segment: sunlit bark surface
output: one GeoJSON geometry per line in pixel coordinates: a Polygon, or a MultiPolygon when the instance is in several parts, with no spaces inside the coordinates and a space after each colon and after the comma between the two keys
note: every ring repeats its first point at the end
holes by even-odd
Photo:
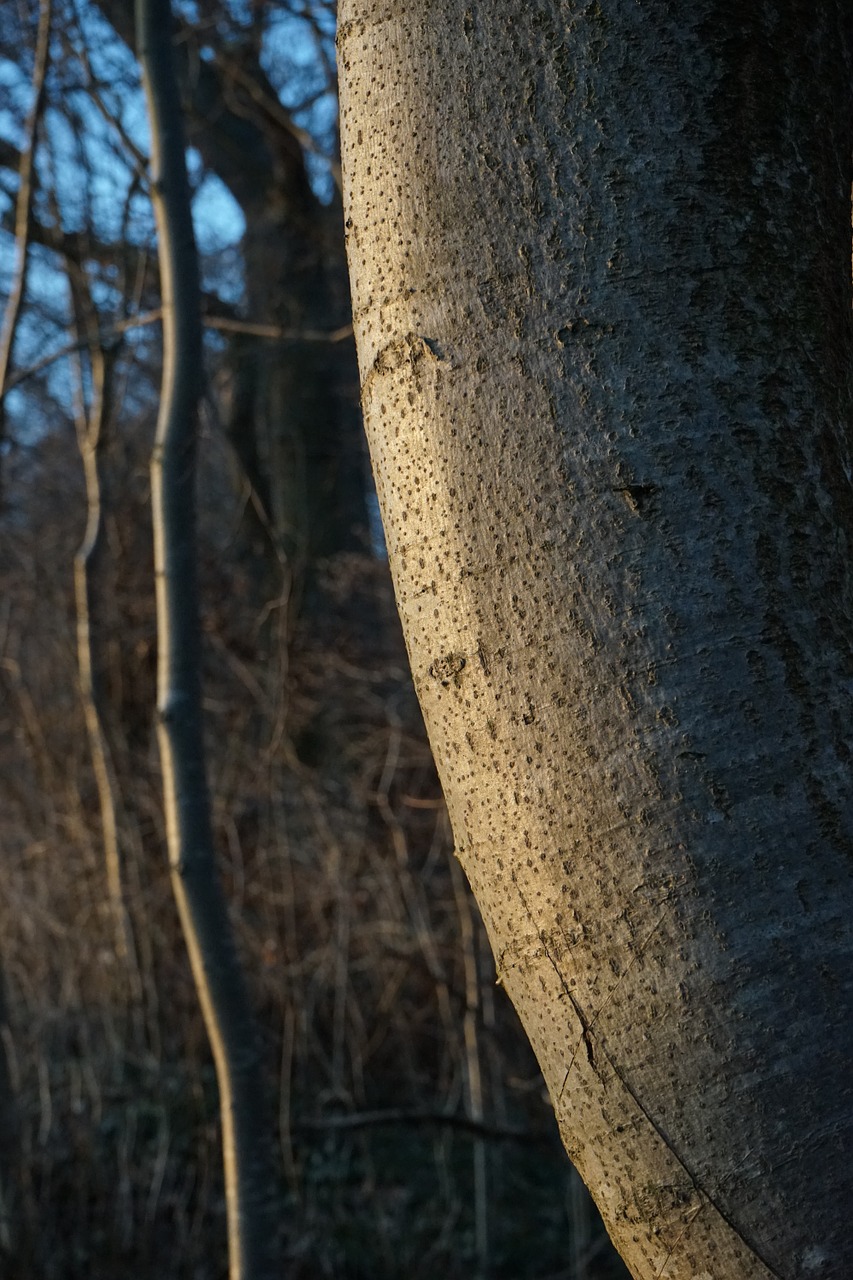
{"type": "Polygon", "coordinates": [[[593,1191],[612,1236],[637,1277],[671,1280],[848,1279],[853,1272],[851,1138],[853,832],[851,678],[850,286],[851,12],[848,5],[692,3],[400,3],[347,0],[341,12],[340,52],[346,215],[364,405],[391,560],[414,676],[451,811],[457,849],[487,921],[502,982],[518,1007],[544,1071],[567,1148],[593,1191]]]}

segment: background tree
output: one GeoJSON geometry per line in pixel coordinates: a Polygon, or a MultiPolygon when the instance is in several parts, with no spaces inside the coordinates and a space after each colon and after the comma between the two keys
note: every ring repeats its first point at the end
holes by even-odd
{"type": "Polygon", "coordinates": [[[462,860],[486,920],[501,981],[514,1000],[542,1065],[567,1148],[593,1191],[612,1236],[637,1278],[848,1277],[853,1253],[844,1207],[851,1202],[851,816],[851,317],[850,206],[853,115],[850,6],[783,0],[747,10],[725,2],[495,5],[349,3],[341,13],[342,138],[354,310],[368,432],[408,650],[462,860]]]}
{"type": "MultiPolygon", "coordinates": [[[[307,158],[320,158],[312,135],[294,119],[334,93],[334,73],[330,60],[335,15],[325,9],[303,10],[303,42],[310,36],[317,49],[300,100],[288,110],[262,65],[266,40],[281,15],[263,5],[253,7],[241,22],[227,6],[205,5],[203,22],[181,22],[177,41],[185,106],[191,122],[190,137],[208,167],[225,185],[241,210],[245,226],[242,245],[247,327],[239,332],[227,359],[230,388],[225,414],[227,431],[254,499],[246,509],[261,517],[261,527],[283,552],[299,593],[318,558],[365,548],[367,533],[366,474],[359,421],[352,394],[355,366],[349,321],[339,197],[330,180],[337,170],[335,128],[328,130],[325,189],[331,201],[322,202],[309,180],[307,158]]],[[[132,12],[127,0],[106,0],[99,6],[128,45],[133,46],[132,12]]]]}
{"type": "Polygon", "coordinates": [[[278,1241],[280,1213],[258,1034],[216,866],[202,717],[200,621],[197,581],[196,476],[198,418],[203,384],[201,294],[179,97],[170,37],[171,7],[169,0],[136,0],[136,33],[152,140],[151,191],[157,226],[163,319],[163,381],[151,470],[158,638],[158,731],[170,868],[175,896],[216,1067],[220,1103],[231,1280],[270,1280],[280,1272],[278,1241]]]}

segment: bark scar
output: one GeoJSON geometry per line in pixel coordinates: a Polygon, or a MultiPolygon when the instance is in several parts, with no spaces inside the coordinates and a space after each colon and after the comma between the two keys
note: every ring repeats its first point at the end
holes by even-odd
{"type": "Polygon", "coordinates": [[[428,668],[428,674],[439,681],[445,688],[452,686],[457,689],[461,684],[460,676],[466,665],[466,657],[460,654],[450,653],[436,658],[428,668]]]}
{"type": "Polygon", "coordinates": [[[644,954],[652,939],[673,909],[671,904],[663,912],[648,933],[617,980],[613,985],[602,1003],[587,1023],[582,1017],[574,999],[570,996],[580,1017],[583,1029],[581,1038],[578,1042],[567,1069],[559,1096],[561,1098],[566,1087],[581,1044],[585,1043],[590,1063],[595,1066],[590,1051],[590,1034],[595,1024],[612,1000],[616,992],[640,957],[644,954]]]}
{"type": "Polygon", "coordinates": [[[650,514],[650,510],[657,492],[657,486],[650,484],[628,484],[615,489],[621,496],[632,513],[641,517],[650,514]]]}
{"type": "Polygon", "coordinates": [[[558,1099],[561,1098],[581,1044],[585,1046],[589,1063],[597,1075],[601,1075],[596,1060],[595,1048],[592,1036],[592,1027],[598,1014],[589,1020],[568,984],[550,950],[543,931],[537,928],[532,912],[513,871],[512,877],[521,902],[547,958],[559,980],[565,995],[569,1001],[581,1025],[581,1034],[571,1059],[558,1099]]]}
{"type": "Polygon", "coordinates": [[[483,644],[482,639],[478,639],[477,648],[477,656],[484,674],[488,677],[491,673],[490,668],[489,656],[483,644]]]}
{"type": "Polygon", "coordinates": [[[710,1202],[700,1191],[703,1197],[686,1223],[673,1242],[660,1269],[657,1273],[655,1280],[662,1280],[676,1250],[700,1214],[710,1202]]]}
{"type": "Polygon", "coordinates": [[[425,361],[434,365],[445,365],[449,369],[456,367],[444,346],[437,340],[413,332],[409,332],[387,344],[378,351],[369,370],[365,376],[362,385],[362,394],[366,393],[373,381],[380,376],[393,373],[407,368],[410,373],[414,373],[418,366],[425,361]]]}

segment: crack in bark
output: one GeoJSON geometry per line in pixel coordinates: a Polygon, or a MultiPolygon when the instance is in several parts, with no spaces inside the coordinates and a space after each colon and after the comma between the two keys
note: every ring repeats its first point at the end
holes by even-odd
{"type": "Polygon", "coordinates": [[[683,1240],[701,1213],[707,1206],[710,1202],[707,1197],[704,1197],[675,1240],[669,1249],[662,1265],[656,1276],[656,1280],[662,1280],[676,1249],[683,1240]]]}
{"type": "MultiPolygon", "coordinates": [[[[602,1036],[597,1034],[599,1050],[609,1068],[664,1146],[683,1171],[698,1196],[703,1197],[703,1203],[709,1204],[736,1237],[766,1269],[771,1280],[786,1280],[774,1268],[755,1243],[748,1239],[712,1195],[704,1187],[666,1133],[646,1107],[609,1052],[602,1036]]],[[[582,1034],[571,1060],[557,1099],[560,1103],[581,1043],[585,1043],[590,1064],[601,1082],[605,1083],[600,1068],[595,1060],[595,1051],[592,1045],[592,1027],[596,1019],[606,1006],[616,988],[629,971],[629,965],[591,1022],[584,1014],[551,953],[544,934],[537,926],[533,914],[513,870],[512,876],[520,901],[548,960],[573,1008],[581,1021],[582,1034]]],[[[698,1210],[673,1244],[664,1264],[664,1269],[686,1231],[698,1215],[698,1210]]],[[[643,945],[643,949],[669,913],[670,907],[653,928],[643,945]]]]}
{"type": "MultiPolygon", "coordinates": [[[[629,963],[612,987],[604,1000],[588,1022],[581,1016],[581,1022],[583,1027],[582,1040],[586,1043],[589,1057],[589,1046],[588,1041],[592,1030],[601,1015],[611,1002],[615,994],[636,963],[645,952],[651,940],[673,909],[671,904],[661,915],[644,939],[639,948],[632,957],[629,963]]],[[[559,1096],[561,1099],[579,1050],[580,1040],[573,1054],[562,1085],[559,1096]]],[[[577,1007],[576,1000],[571,1002],[577,1007]]],[[[549,955],[549,960],[554,963],[549,955]]]]}

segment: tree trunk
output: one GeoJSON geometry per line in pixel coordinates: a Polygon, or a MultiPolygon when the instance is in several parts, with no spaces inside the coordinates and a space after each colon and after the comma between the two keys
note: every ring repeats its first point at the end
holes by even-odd
{"type": "Polygon", "coordinates": [[[457,848],[487,922],[502,981],[519,1010],[548,1082],[564,1140],[634,1276],[670,1280],[847,1279],[852,1273],[853,885],[851,483],[851,12],[848,1],[773,0],[764,6],[636,0],[431,5],[346,0],[339,30],[345,199],[363,401],[395,584],[416,683],[451,813],[457,848]]]}
{"type": "Polygon", "coordinates": [[[265,1106],[260,1044],[225,902],[216,869],[202,727],[200,627],[196,578],[195,511],[196,426],[202,378],[200,295],[179,96],[172,61],[170,0],[136,0],[138,46],[152,139],[152,199],[156,218],[163,298],[163,370],[161,403],[151,469],[158,632],[158,727],[172,883],[216,1067],[219,1090],[227,1209],[230,1280],[271,1280],[278,1275],[278,1191],[269,1120],[265,1106]]]}
{"type": "MultiPolygon", "coordinates": [[[[235,378],[247,378],[250,390],[250,427],[270,494],[269,518],[284,552],[298,593],[311,590],[318,561],[342,552],[363,551],[367,548],[366,468],[360,423],[342,389],[347,358],[355,365],[351,338],[342,342],[318,341],[316,334],[333,332],[349,319],[333,306],[329,276],[334,266],[327,244],[325,211],[310,189],[299,151],[298,174],[302,182],[283,183],[280,166],[270,165],[268,183],[256,186],[253,198],[242,205],[247,222],[243,245],[248,316],[273,325],[294,336],[277,341],[255,339],[241,344],[249,357],[244,368],[235,360],[235,378]]],[[[232,418],[228,425],[233,436],[239,425],[232,418]]]]}
{"type": "MultiPolygon", "coordinates": [[[[232,396],[224,421],[238,460],[262,510],[260,528],[250,516],[247,541],[270,552],[274,590],[281,590],[279,556],[285,557],[293,605],[301,599],[310,615],[318,560],[368,546],[367,490],[361,425],[351,403],[352,342],[317,342],[317,332],[333,332],[347,323],[341,223],[313,192],[296,128],[263,69],[251,38],[218,38],[213,44],[186,22],[176,47],[176,63],[184,106],[192,128],[191,141],[240,206],[246,222],[243,253],[247,322],[278,327],[289,335],[281,340],[240,335],[231,351],[232,396]],[[309,331],[308,341],[295,335],[309,331]]],[[[129,47],[135,47],[131,0],[98,0],[98,7],[129,47]]]]}

